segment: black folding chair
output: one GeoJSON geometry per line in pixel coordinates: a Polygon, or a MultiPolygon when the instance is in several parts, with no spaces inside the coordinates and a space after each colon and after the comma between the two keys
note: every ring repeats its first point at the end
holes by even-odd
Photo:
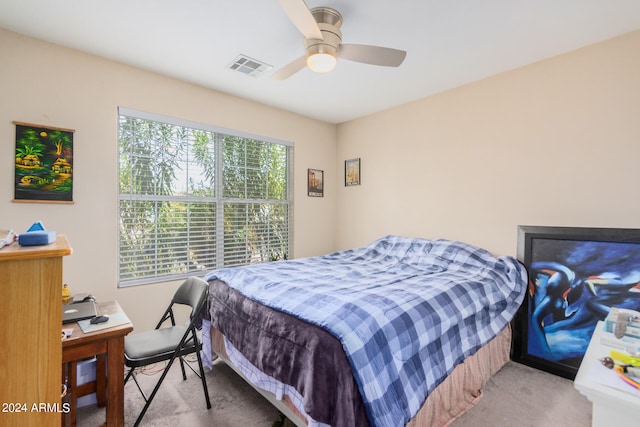
{"type": "Polygon", "coordinates": [[[183,380],[186,380],[185,364],[201,379],[205,397],[207,409],[211,408],[210,400],[200,353],[201,346],[196,333],[196,327],[207,298],[208,288],[208,282],[196,277],[190,277],[180,286],[174,295],[172,301],[154,330],[133,334],[125,337],[125,365],[130,368],[125,378],[125,383],[132,377],[146,402],[134,425],[138,426],[150,405],[173,363],[177,358],[180,362],[183,380]],[[137,379],[134,371],[137,368],[164,361],[168,362],[149,397],[144,392],[137,379]],[[191,307],[190,321],[187,326],[176,325],[173,309],[174,303],[191,307]],[[183,357],[192,353],[196,353],[199,372],[194,369],[183,357]],[[172,326],[160,328],[169,319],[172,326]]]}

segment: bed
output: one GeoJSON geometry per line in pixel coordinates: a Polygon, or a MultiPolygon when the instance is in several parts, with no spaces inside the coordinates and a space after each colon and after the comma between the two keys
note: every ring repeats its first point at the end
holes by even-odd
{"type": "Polygon", "coordinates": [[[446,425],[466,410],[480,397],[482,386],[509,359],[510,323],[523,299],[527,280],[525,268],[513,257],[494,257],[488,251],[462,242],[385,236],[366,246],[322,256],[216,270],[204,276],[210,285],[207,312],[203,327],[204,356],[218,355],[273,402],[298,426],[363,426],[381,427],[446,425]]]}

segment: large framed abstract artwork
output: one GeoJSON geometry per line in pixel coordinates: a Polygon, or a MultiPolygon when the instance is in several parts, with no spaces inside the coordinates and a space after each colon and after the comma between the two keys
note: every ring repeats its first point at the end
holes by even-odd
{"type": "Polygon", "coordinates": [[[15,172],[14,202],[73,203],[73,136],[74,130],[18,122],[14,121],[16,129],[15,172]]]}
{"type": "Polygon", "coordinates": [[[514,321],[513,360],[570,379],[574,379],[588,345],[597,322],[604,319],[612,307],[640,310],[640,229],[518,226],[518,258],[526,267],[529,277],[528,290],[524,301],[514,321]]]}

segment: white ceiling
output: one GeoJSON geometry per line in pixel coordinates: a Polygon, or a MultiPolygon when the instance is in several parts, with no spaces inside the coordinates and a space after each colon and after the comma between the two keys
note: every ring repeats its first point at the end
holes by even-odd
{"type": "Polygon", "coordinates": [[[408,51],[406,59],[399,68],[380,67],[342,60],[331,74],[316,74],[306,68],[283,82],[269,79],[273,72],[303,54],[302,37],[275,0],[0,0],[0,27],[198,84],[332,123],[339,123],[359,117],[626,33],[640,28],[640,0],[306,0],[308,7],[331,6],[343,15],[343,42],[386,46],[408,51]],[[274,67],[257,78],[229,70],[227,66],[240,54],[265,62],[274,67]]]}

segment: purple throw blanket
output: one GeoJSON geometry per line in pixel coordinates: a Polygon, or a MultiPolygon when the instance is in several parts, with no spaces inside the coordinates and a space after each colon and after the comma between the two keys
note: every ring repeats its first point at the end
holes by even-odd
{"type": "Polygon", "coordinates": [[[315,420],[336,427],[370,426],[363,402],[341,342],[326,330],[279,311],[270,308],[246,298],[220,280],[211,280],[209,294],[209,314],[213,326],[226,336],[233,345],[254,365],[266,374],[284,383],[292,386],[304,397],[304,411],[315,420]]]}

